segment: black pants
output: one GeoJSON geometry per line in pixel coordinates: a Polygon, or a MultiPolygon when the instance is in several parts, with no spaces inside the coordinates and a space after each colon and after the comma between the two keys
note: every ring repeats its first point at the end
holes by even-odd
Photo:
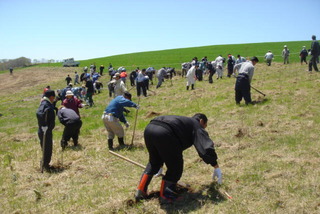
{"type": "Polygon", "coordinates": [[[144,82],[137,82],[137,96],[140,96],[141,94],[141,89],[143,91],[143,95],[146,96],[147,96],[146,85],[146,83],[144,82]]]}
{"type": "Polygon", "coordinates": [[[165,163],[167,170],[165,175],[162,179],[176,183],[181,178],[183,170],[183,157],[182,153],[183,151],[179,141],[170,128],[166,128],[157,124],[149,123],[144,132],[144,137],[147,149],[149,153],[149,162],[144,173],[151,175],[153,175],[157,173],[162,165],[165,163]]]}
{"type": "Polygon", "coordinates": [[[309,62],[309,71],[312,71],[312,65],[315,71],[319,71],[317,65],[317,60],[318,56],[311,56],[311,58],[309,62]]]}
{"type": "Polygon", "coordinates": [[[79,121],[74,123],[65,125],[65,127],[63,133],[62,140],[66,142],[70,140],[72,138],[74,142],[78,142],[79,135],[81,126],[82,126],[82,122],[80,119],[79,121]]]}
{"type": "Polygon", "coordinates": [[[307,63],[306,56],[301,56],[300,63],[301,61],[301,65],[304,61],[307,65],[307,63]]]}
{"type": "Polygon", "coordinates": [[[252,102],[251,98],[250,85],[249,79],[248,76],[242,75],[238,75],[235,86],[235,100],[238,105],[242,99],[243,97],[246,103],[247,104],[248,104],[252,102]]]}
{"type": "MultiPolygon", "coordinates": [[[[48,129],[46,132],[45,137],[44,161],[43,164],[44,167],[49,167],[49,164],[51,160],[52,154],[52,149],[53,143],[52,136],[53,138],[52,129],[48,129]]],[[[43,152],[43,140],[44,134],[40,127],[38,130],[38,136],[40,140],[40,145],[43,152]]]]}

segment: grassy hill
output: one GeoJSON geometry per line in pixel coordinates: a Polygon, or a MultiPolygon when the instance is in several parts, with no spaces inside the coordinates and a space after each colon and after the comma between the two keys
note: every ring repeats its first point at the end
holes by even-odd
{"type": "MultiPolygon", "coordinates": [[[[295,41],[293,42],[278,42],[262,43],[242,44],[222,45],[218,45],[198,47],[187,48],[166,50],[145,52],[128,54],[118,55],[94,59],[82,60],[80,64],[81,67],[88,66],[92,63],[95,63],[99,67],[102,63],[106,68],[111,63],[116,68],[124,65],[128,70],[132,70],[138,67],[146,67],[152,66],[158,69],[164,66],[179,68],[181,67],[181,63],[190,61],[193,57],[197,56],[200,61],[203,56],[208,56],[208,60],[213,60],[220,54],[226,58],[229,53],[235,56],[239,55],[246,57],[250,57],[255,55],[262,59],[268,50],[271,50],[275,56],[275,62],[282,62],[282,58],[281,55],[284,45],[287,45],[291,53],[290,62],[299,62],[299,54],[303,46],[309,47],[311,43],[310,41],[295,41]]],[[[53,63],[51,64],[45,64],[42,66],[61,66],[61,63],[53,63]]]]}
{"type": "MultiPolygon", "coordinates": [[[[220,188],[211,180],[212,168],[200,160],[193,146],[184,152],[184,172],[181,180],[191,185],[193,190],[184,194],[183,200],[173,205],[160,205],[156,197],[139,204],[131,203],[142,169],[108,153],[106,132],[100,117],[110,99],[106,90],[94,96],[95,106],[87,109],[81,109],[83,124],[79,141],[80,147],[69,146],[62,154],[59,143],[62,135],[63,127],[56,119],[52,164],[64,168],[60,173],[39,173],[39,162],[41,158],[41,152],[36,133],[37,127],[35,113],[38,106],[43,88],[49,84],[53,89],[64,88],[66,75],[82,68],[36,67],[18,70],[12,77],[6,73],[0,75],[4,83],[0,87],[0,185],[0,209],[2,213],[184,213],[320,213],[319,195],[320,127],[319,93],[320,73],[308,73],[306,65],[274,63],[270,68],[263,63],[257,64],[252,85],[267,94],[266,98],[252,90],[252,98],[258,103],[253,106],[236,106],[234,99],[234,78],[214,79],[214,84],[209,84],[206,76],[204,81],[196,83],[194,91],[185,91],[186,80],[178,75],[171,81],[165,81],[162,87],[158,89],[151,85],[148,98],[142,97],[140,101],[141,108],[138,113],[137,128],[132,149],[116,151],[122,155],[144,165],[148,162],[148,154],[143,143],[143,129],[155,115],[173,114],[191,116],[197,112],[205,113],[209,119],[207,130],[215,144],[224,178],[224,183],[220,188]],[[231,201],[223,194],[226,190],[232,197],[231,201]]],[[[205,55],[211,60],[216,54],[212,54],[204,47],[190,52],[186,58],[175,56],[173,49],[161,57],[142,57],[145,53],[120,56],[123,62],[114,57],[110,61],[115,65],[129,65],[135,63],[133,67],[146,65],[159,66],[186,61],[195,56],[201,57],[205,55]],[[206,49],[207,54],[202,54],[201,49],[206,49]]],[[[126,143],[131,141],[136,110],[132,109],[127,118],[132,125],[126,132],[126,143]]],[[[155,192],[160,189],[160,178],[154,178],[149,190],[155,192]]],[[[258,51],[249,52],[246,48],[239,52],[245,56],[260,55],[258,51]]],[[[270,49],[277,55],[276,51],[266,45],[261,54],[270,49]]],[[[103,76],[101,80],[105,85],[110,77],[103,76]]],[[[138,102],[134,88],[132,90],[134,102],[138,102]]],[[[293,44],[286,43],[293,52],[293,44]]],[[[278,51],[282,51],[282,44],[278,44],[278,51]]],[[[297,42],[297,51],[303,44],[297,42]]],[[[253,45],[251,50],[261,50],[253,45]]],[[[228,54],[228,50],[220,54],[228,54]]],[[[101,61],[95,60],[96,64],[101,61]]]]}

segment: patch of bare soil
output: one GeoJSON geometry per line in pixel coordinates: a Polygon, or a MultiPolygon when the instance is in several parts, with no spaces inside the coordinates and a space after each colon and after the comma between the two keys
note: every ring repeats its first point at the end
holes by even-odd
{"type": "Polygon", "coordinates": [[[149,112],[146,116],[146,118],[151,118],[161,115],[161,113],[155,112],[151,111],[153,112],[149,112]]]}
{"type": "Polygon", "coordinates": [[[44,88],[48,85],[48,82],[52,83],[59,80],[63,81],[68,74],[72,77],[75,71],[81,72],[81,68],[77,68],[51,67],[34,67],[30,68],[24,68],[22,73],[20,69],[18,72],[13,72],[13,76],[8,73],[0,74],[0,77],[2,81],[2,84],[0,84],[0,96],[17,91],[17,89],[22,90],[27,90],[35,86],[40,85],[44,88]]]}

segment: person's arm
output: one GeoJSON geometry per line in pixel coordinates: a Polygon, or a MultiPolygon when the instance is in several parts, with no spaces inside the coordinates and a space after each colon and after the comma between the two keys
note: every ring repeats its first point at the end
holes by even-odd
{"type": "Polygon", "coordinates": [[[218,158],[214,148],[214,144],[212,140],[210,139],[208,134],[204,129],[200,128],[194,132],[194,145],[199,155],[203,160],[206,163],[211,165],[216,168],[219,167],[217,160],[218,158]]]}

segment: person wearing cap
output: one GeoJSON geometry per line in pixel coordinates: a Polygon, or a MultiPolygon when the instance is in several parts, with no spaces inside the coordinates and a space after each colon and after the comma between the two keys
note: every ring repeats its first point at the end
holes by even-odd
{"type": "Polygon", "coordinates": [[[134,107],[138,109],[139,107],[137,104],[131,101],[131,95],[129,92],[125,92],[124,95],[121,95],[114,98],[108,105],[104,111],[102,117],[103,122],[108,133],[108,148],[113,151],[113,140],[116,134],[117,138],[118,136],[118,141],[121,149],[125,146],[124,141],[124,130],[120,122],[124,123],[127,129],[129,126],[129,124],[125,117],[123,113],[124,111],[124,107],[134,107]]]}
{"type": "Polygon", "coordinates": [[[274,56],[270,50],[265,54],[265,56],[266,62],[268,66],[271,66],[272,61],[274,57],[274,56]]]}
{"type": "Polygon", "coordinates": [[[255,57],[252,57],[250,61],[245,62],[238,64],[234,65],[234,70],[239,70],[238,75],[236,79],[235,88],[235,100],[237,105],[239,105],[242,98],[244,98],[246,105],[251,104],[252,104],[250,89],[251,88],[250,83],[251,83],[254,72],[254,66],[259,62],[258,58],[254,56],[255,57]]]}
{"type": "Polygon", "coordinates": [[[38,108],[36,113],[38,124],[38,136],[40,141],[40,145],[43,151],[44,148],[43,155],[44,155],[42,164],[43,168],[47,171],[49,171],[54,168],[49,165],[51,160],[52,153],[53,139],[52,141],[53,136],[52,131],[54,129],[55,125],[55,116],[54,105],[53,105],[55,98],[55,92],[52,90],[47,90],[44,94],[44,95],[38,108]]]}
{"type": "Polygon", "coordinates": [[[65,80],[67,83],[68,86],[69,84],[72,80],[72,79],[68,74],[65,80]]]}
{"type": "Polygon", "coordinates": [[[312,66],[314,69],[314,70],[318,72],[319,71],[317,65],[318,58],[320,54],[320,49],[318,41],[316,40],[316,36],[314,35],[312,36],[311,51],[311,57],[309,63],[309,72],[313,71],[312,70],[312,66]]]}
{"type": "Polygon", "coordinates": [[[116,73],[115,76],[114,91],[114,97],[116,97],[124,94],[127,90],[125,84],[122,80],[119,73],[116,73]]]}
{"type": "Polygon", "coordinates": [[[81,126],[82,126],[82,122],[79,115],[72,109],[71,108],[67,108],[64,106],[60,106],[57,115],[60,122],[60,123],[64,125],[64,129],[61,141],[61,145],[62,149],[65,149],[68,144],[68,142],[72,137],[74,145],[75,146],[79,145],[78,144],[78,140],[81,126]]]}
{"type": "Polygon", "coordinates": [[[287,45],[284,45],[284,48],[282,52],[282,56],[284,61],[284,64],[289,64],[289,60],[290,52],[288,48],[287,49],[287,45]]]}
{"type": "Polygon", "coordinates": [[[62,105],[75,111],[78,116],[80,117],[79,107],[80,108],[82,108],[86,105],[82,104],[82,103],[78,98],[74,96],[73,92],[70,90],[66,92],[66,98],[63,100],[62,105]]]}
{"type": "Polygon", "coordinates": [[[300,58],[301,66],[304,61],[307,65],[308,64],[306,58],[308,55],[308,51],[306,50],[306,46],[303,46],[301,51],[300,52],[300,58]]]}

